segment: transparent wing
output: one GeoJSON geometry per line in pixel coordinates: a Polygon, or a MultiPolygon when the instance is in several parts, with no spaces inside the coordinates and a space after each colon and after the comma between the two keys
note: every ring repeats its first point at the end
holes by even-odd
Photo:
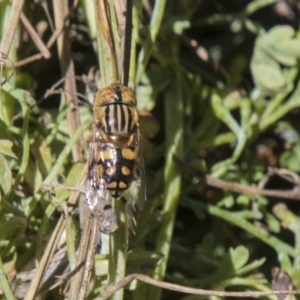
{"type": "Polygon", "coordinates": [[[88,207],[93,211],[93,215],[99,219],[99,223],[102,232],[109,233],[113,232],[118,228],[117,219],[116,213],[109,200],[109,194],[106,187],[105,181],[100,176],[98,167],[100,158],[102,153],[101,148],[101,143],[94,141],[90,142],[89,150],[88,173],[86,185],[86,198],[88,207]]]}
{"type": "Polygon", "coordinates": [[[107,199],[107,192],[104,180],[100,176],[98,166],[98,164],[101,146],[99,142],[91,141],[89,147],[88,172],[86,186],[86,194],[87,204],[92,211],[96,205],[98,201],[102,201],[107,199]]]}
{"type": "Polygon", "coordinates": [[[138,167],[138,171],[141,183],[140,186],[139,194],[139,198],[141,203],[142,208],[141,209],[144,207],[145,202],[147,198],[146,181],[145,172],[144,159],[142,146],[140,143],[139,156],[138,167]]]}

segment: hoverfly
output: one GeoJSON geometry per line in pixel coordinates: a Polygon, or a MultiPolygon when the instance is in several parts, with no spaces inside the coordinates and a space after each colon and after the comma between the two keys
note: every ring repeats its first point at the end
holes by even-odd
{"type": "Polygon", "coordinates": [[[94,208],[98,201],[102,199],[106,201],[109,195],[115,198],[122,198],[141,208],[146,198],[145,182],[144,179],[145,175],[143,157],[140,140],[139,124],[139,120],[136,107],[137,102],[134,92],[127,87],[119,83],[114,83],[109,86],[99,91],[95,98],[93,112],[93,120],[92,135],[90,139],[89,151],[88,174],[86,189],[87,202],[90,209],[94,208]]]}

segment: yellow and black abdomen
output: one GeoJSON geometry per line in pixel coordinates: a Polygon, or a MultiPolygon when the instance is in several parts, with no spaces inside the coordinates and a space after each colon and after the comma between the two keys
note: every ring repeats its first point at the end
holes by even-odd
{"type": "Polygon", "coordinates": [[[100,177],[106,182],[107,189],[114,198],[120,197],[129,187],[131,183],[135,178],[136,160],[138,153],[138,147],[133,146],[120,148],[118,147],[114,147],[111,145],[103,145],[101,151],[99,152],[98,169],[100,177]]]}

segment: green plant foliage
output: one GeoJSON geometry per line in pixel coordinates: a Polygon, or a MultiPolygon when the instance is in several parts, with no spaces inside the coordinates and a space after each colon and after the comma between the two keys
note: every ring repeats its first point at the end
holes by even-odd
{"type": "Polygon", "coordinates": [[[5,158],[1,153],[0,155],[0,166],[1,164],[0,171],[1,172],[0,183],[1,187],[4,193],[5,194],[6,194],[10,191],[12,180],[12,176],[11,171],[8,164],[6,159],[5,158]]]}
{"type": "Polygon", "coordinates": [[[254,53],[251,64],[252,75],[257,87],[269,92],[277,92],[282,91],[291,86],[291,82],[289,82],[289,78],[284,73],[284,69],[282,69],[281,64],[285,67],[296,67],[299,58],[300,42],[295,36],[295,30],[289,26],[276,26],[266,33],[263,33],[257,38],[254,53]]]}

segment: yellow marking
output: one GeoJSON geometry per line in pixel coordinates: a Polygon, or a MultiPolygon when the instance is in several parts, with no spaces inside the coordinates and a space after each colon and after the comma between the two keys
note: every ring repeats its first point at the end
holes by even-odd
{"type": "Polygon", "coordinates": [[[110,139],[106,133],[102,130],[100,132],[101,137],[104,143],[105,142],[109,142],[110,139]]]}
{"type": "Polygon", "coordinates": [[[123,175],[130,175],[131,174],[131,170],[127,167],[126,166],[122,166],[122,169],[121,170],[123,175]]]}
{"type": "Polygon", "coordinates": [[[116,170],[116,167],[114,166],[109,168],[105,171],[107,175],[111,175],[115,174],[116,170]]]}
{"type": "Polygon", "coordinates": [[[99,175],[103,175],[104,171],[102,164],[100,164],[99,163],[98,168],[99,175]]]}
{"type": "Polygon", "coordinates": [[[122,96],[123,101],[131,104],[136,105],[136,98],[134,92],[129,88],[123,85],[121,85],[120,88],[121,88],[122,96]]]}
{"type": "Polygon", "coordinates": [[[102,109],[98,107],[94,107],[94,115],[96,122],[101,123],[103,122],[104,113],[103,113],[102,109]]]}
{"type": "Polygon", "coordinates": [[[115,189],[117,186],[117,182],[112,182],[107,185],[107,187],[111,189],[115,189]]]}
{"type": "Polygon", "coordinates": [[[127,188],[127,184],[123,182],[119,182],[119,188],[123,189],[126,188],[127,188]]]}
{"type": "Polygon", "coordinates": [[[136,158],[137,157],[137,153],[136,152],[131,150],[127,148],[123,149],[122,150],[122,154],[125,159],[132,160],[136,158]]]}
{"type": "Polygon", "coordinates": [[[103,160],[107,160],[112,158],[112,155],[110,154],[112,154],[110,150],[106,150],[101,152],[102,153],[101,156],[103,160]]]}
{"type": "Polygon", "coordinates": [[[137,124],[139,120],[139,117],[136,109],[133,110],[132,108],[132,122],[133,124],[137,124]]]}
{"type": "Polygon", "coordinates": [[[103,89],[98,92],[95,98],[94,107],[103,105],[103,104],[107,103],[114,102],[114,91],[112,87],[110,86],[107,87],[103,89]]]}
{"type": "Polygon", "coordinates": [[[87,142],[90,143],[94,141],[94,138],[92,134],[90,134],[87,139],[87,142]]]}

